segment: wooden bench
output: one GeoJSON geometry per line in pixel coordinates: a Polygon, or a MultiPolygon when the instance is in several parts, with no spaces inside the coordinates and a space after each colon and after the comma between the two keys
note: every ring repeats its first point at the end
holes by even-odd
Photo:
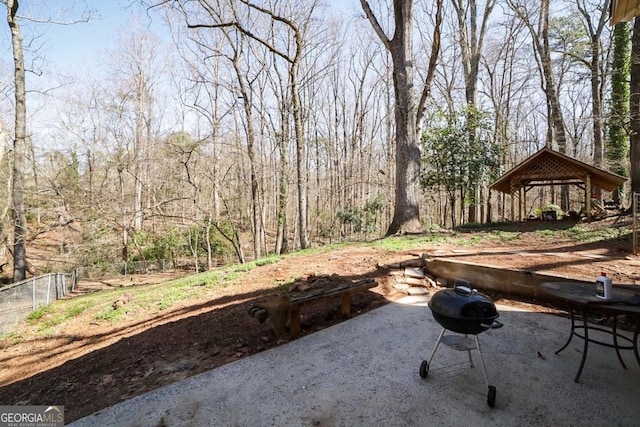
{"type": "Polygon", "coordinates": [[[279,296],[253,305],[249,310],[249,315],[257,319],[262,323],[268,319],[279,341],[285,339],[286,324],[288,323],[290,327],[290,338],[294,339],[300,336],[301,332],[300,310],[305,305],[332,298],[340,298],[342,316],[346,318],[351,317],[351,295],[356,292],[364,291],[377,286],[377,282],[373,279],[366,279],[355,282],[348,282],[334,287],[303,293],[297,296],[279,296]]]}
{"type": "Polygon", "coordinates": [[[346,283],[337,287],[317,291],[290,298],[290,309],[289,313],[290,331],[291,338],[295,338],[299,337],[301,333],[300,310],[303,306],[320,301],[335,298],[340,298],[341,302],[341,313],[344,318],[351,317],[351,295],[356,292],[365,291],[377,286],[377,282],[373,279],[364,279],[359,281],[346,283]]]}

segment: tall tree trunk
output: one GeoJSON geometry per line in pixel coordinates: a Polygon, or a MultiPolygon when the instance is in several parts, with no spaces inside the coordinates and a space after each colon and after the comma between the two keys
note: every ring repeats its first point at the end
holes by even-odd
{"type": "Polygon", "coordinates": [[[640,192],[640,18],[636,17],[634,21],[632,40],[631,63],[630,103],[631,136],[630,137],[630,161],[631,167],[630,171],[631,181],[631,192],[640,192]]]}
{"type": "Polygon", "coordinates": [[[213,256],[211,244],[212,243],[211,238],[211,232],[212,220],[211,215],[212,214],[208,213],[205,223],[205,244],[207,255],[207,270],[211,270],[214,266],[213,261],[213,256]]]}
{"type": "Polygon", "coordinates": [[[118,164],[117,170],[118,174],[120,191],[121,217],[122,227],[122,252],[121,252],[123,261],[126,263],[128,262],[128,234],[129,226],[127,218],[126,199],[126,192],[124,178],[123,176],[124,166],[118,164]]]}
{"type": "Polygon", "coordinates": [[[308,224],[308,186],[306,144],[304,136],[302,120],[302,108],[300,98],[298,77],[297,75],[303,46],[301,39],[296,31],[296,54],[291,64],[289,73],[291,89],[294,123],[294,129],[296,144],[296,160],[298,199],[298,212],[300,239],[300,245],[301,249],[306,249],[309,245],[307,228],[308,224]]]}
{"type": "Polygon", "coordinates": [[[517,3],[513,0],[507,0],[510,7],[527,28],[531,36],[534,48],[539,64],[542,80],[542,88],[546,96],[549,114],[548,120],[549,120],[558,149],[563,154],[567,153],[565,128],[564,121],[554,79],[549,41],[549,0],[540,0],[540,8],[538,14],[539,23],[537,25],[531,22],[525,7],[517,3]]]}
{"type": "Polygon", "coordinates": [[[137,100],[135,110],[136,117],[135,118],[134,153],[133,165],[134,171],[134,195],[133,218],[133,227],[134,232],[141,231],[143,219],[143,172],[142,172],[145,155],[144,126],[144,117],[143,109],[144,97],[142,93],[142,84],[138,86],[137,100]]]}
{"type": "Polygon", "coordinates": [[[394,5],[394,12],[396,27],[395,34],[390,44],[393,63],[393,73],[396,104],[394,113],[396,124],[396,184],[394,217],[386,234],[391,235],[400,232],[418,232],[422,230],[419,214],[419,206],[418,202],[421,155],[416,134],[416,126],[415,105],[413,89],[413,78],[412,27],[413,19],[412,6],[413,0],[395,0],[394,5]]]}
{"type": "Polygon", "coordinates": [[[395,141],[396,145],[395,202],[393,219],[385,235],[391,235],[401,232],[418,232],[422,231],[419,212],[419,184],[421,161],[421,154],[416,129],[416,108],[413,90],[413,54],[412,50],[413,0],[393,0],[395,32],[392,40],[387,37],[366,0],[360,0],[364,10],[377,35],[391,54],[393,65],[393,75],[395,102],[394,114],[396,129],[395,141]]]}
{"type": "MultiPolygon", "coordinates": [[[[549,10],[550,0],[540,0],[540,7],[538,13],[539,22],[536,26],[531,21],[527,13],[526,7],[516,3],[514,0],[507,0],[510,7],[529,30],[537,57],[542,79],[542,88],[546,96],[547,106],[548,110],[549,132],[553,131],[553,138],[556,142],[559,152],[563,154],[567,154],[565,126],[557,89],[554,77],[551,56],[551,51],[549,43],[549,10]]],[[[568,211],[569,207],[569,188],[565,184],[561,189],[561,206],[564,211],[568,211]]]]}
{"type": "Polygon", "coordinates": [[[285,106],[287,102],[283,102],[280,112],[281,116],[281,132],[277,139],[279,155],[279,179],[277,201],[277,234],[275,251],[277,255],[289,253],[287,217],[287,209],[289,182],[288,173],[288,155],[289,127],[289,113],[285,106]]]}
{"type": "Polygon", "coordinates": [[[24,168],[26,144],[26,101],[25,72],[22,39],[20,27],[18,22],[17,13],[19,6],[19,0],[7,0],[7,20],[11,35],[14,62],[15,106],[15,132],[13,148],[13,186],[12,193],[14,229],[13,248],[13,281],[17,282],[26,279],[26,219],[24,209],[24,168]]]}
{"type": "Polygon", "coordinates": [[[277,201],[277,234],[275,251],[277,255],[289,253],[288,238],[288,231],[286,218],[287,214],[288,173],[287,171],[288,165],[286,143],[281,140],[278,145],[279,155],[280,153],[279,179],[277,201]]]}
{"type": "Polygon", "coordinates": [[[262,222],[260,210],[258,179],[256,169],[255,133],[253,119],[250,86],[245,79],[239,63],[241,53],[234,48],[234,54],[231,59],[238,83],[246,120],[247,146],[247,153],[249,160],[252,215],[254,260],[261,258],[261,248],[262,222]]]}
{"type": "Polygon", "coordinates": [[[602,101],[600,95],[600,91],[601,81],[599,71],[600,65],[599,54],[599,40],[592,40],[592,46],[591,81],[592,103],[594,142],[594,156],[593,161],[595,165],[601,168],[603,167],[603,158],[604,160],[603,134],[602,101]]]}
{"type": "Polygon", "coordinates": [[[427,101],[431,93],[431,85],[435,76],[437,63],[441,42],[441,30],[443,3],[443,0],[436,0],[436,9],[431,51],[427,68],[427,72],[421,96],[417,106],[416,123],[416,129],[418,141],[421,140],[427,108],[427,101]]]}
{"type": "MultiPolygon", "coordinates": [[[[262,6],[255,4],[248,0],[239,0],[251,10],[257,11],[285,25],[292,33],[296,51],[292,57],[288,52],[280,50],[266,40],[249,31],[238,22],[219,24],[218,27],[232,26],[247,36],[268,48],[271,52],[285,60],[289,65],[289,85],[292,101],[294,128],[294,134],[296,142],[296,152],[298,203],[298,212],[300,239],[300,249],[305,249],[309,246],[308,235],[308,181],[306,143],[304,136],[302,109],[300,97],[300,83],[297,79],[304,47],[304,35],[298,23],[283,16],[279,16],[274,12],[262,6]]],[[[305,19],[309,19],[317,4],[313,3],[308,11],[309,16],[305,19]]],[[[304,26],[309,21],[305,21],[304,26]]]]}
{"type": "Polygon", "coordinates": [[[459,37],[459,41],[462,57],[463,70],[465,82],[465,92],[466,102],[475,106],[476,102],[478,77],[480,60],[484,43],[484,39],[489,18],[495,5],[495,0],[488,0],[486,1],[479,30],[478,27],[477,0],[452,0],[458,21],[459,37]]]}
{"type": "MultiPolygon", "coordinates": [[[[472,111],[476,111],[477,84],[480,60],[484,43],[484,39],[489,18],[495,5],[495,0],[486,1],[481,23],[478,30],[477,0],[452,0],[458,21],[459,41],[462,57],[463,71],[465,83],[465,94],[467,105],[472,107],[472,111]]],[[[470,182],[468,198],[471,200],[468,212],[468,221],[473,223],[477,221],[477,195],[481,182],[470,182]]],[[[469,127],[468,139],[472,145],[476,139],[477,130],[473,127],[469,127]]]]}
{"type": "Polygon", "coordinates": [[[554,77],[549,42],[549,0],[541,0],[542,15],[541,18],[543,22],[542,29],[540,36],[541,40],[536,40],[536,45],[541,59],[541,63],[545,82],[545,92],[551,108],[551,115],[550,119],[553,125],[554,135],[560,153],[567,154],[566,138],[564,120],[558,95],[554,77]]]}
{"type": "MultiPolygon", "coordinates": [[[[629,84],[630,40],[630,25],[626,22],[617,23],[614,29],[614,40],[611,85],[611,95],[610,116],[608,125],[609,135],[605,151],[607,159],[613,172],[623,176],[628,176],[629,134],[625,127],[629,120],[629,84]]],[[[623,185],[614,191],[612,198],[618,204],[622,203],[623,185]]]]}
{"type": "MultiPolygon", "coordinates": [[[[609,0],[605,0],[604,4],[599,8],[600,16],[592,16],[595,14],[585,8],[585,4],[578,0],[577,6],[583,18],[584,25],[590,38],[591,58],[589,65],[591,76],[591,85],[592,107],[594,142],[594,150],[593,163],[601,169],[604,165],[604,158],[603,101],[603,79],[601,65],[601,37],[609,15],[609,0]],[[592,18],[596,18],[595,27],[592,22],[592,18]]],[[[601,188],[594,188],[595,197],[599,200],[601,199],[601,188]]]]}

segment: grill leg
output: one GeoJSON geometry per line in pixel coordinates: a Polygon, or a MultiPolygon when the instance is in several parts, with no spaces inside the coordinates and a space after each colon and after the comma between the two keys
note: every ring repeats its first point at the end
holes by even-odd
{"type": "Polygon", "coordinates": [[[436,343],[433,349],[429,358],[428,363],[430,365],[438,347],[445,332],[445,328],[442,328],[442,329],[439,335],[436,343]]]}
{"type": "MultiPolygon", "coordinates": [[[[467,351],[469,359],[470,367],[473,368],[475,367],[472,356],[471,349],[467,351]]],[[[473,336],[476,340],[476,348],[480,348],[478,346],[477,337],[473,336]]],[[[465,340],[468,336],[469,335],[465,335],[465,340]]]]}
{"type": "Polygon", "coordinates": [[[477,335],[474,335],[475,344],[479,354],[480,362],[482,370],[486,385],[489,387],[489,382],[483,357],[479,341],[477,335]]]}

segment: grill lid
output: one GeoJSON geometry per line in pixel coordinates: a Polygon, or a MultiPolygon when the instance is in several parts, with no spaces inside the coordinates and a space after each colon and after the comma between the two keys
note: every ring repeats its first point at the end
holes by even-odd
{"type": "Polygon", "coordinates": [[[477,291],[464,286],[457,286],[456,288],[440,290],[433,295],[428,304],[431,310],[443,316],[456,319],[481,320],[492,320],[497,318],[498,314],[494,304],[489,297],[477,291]]]}

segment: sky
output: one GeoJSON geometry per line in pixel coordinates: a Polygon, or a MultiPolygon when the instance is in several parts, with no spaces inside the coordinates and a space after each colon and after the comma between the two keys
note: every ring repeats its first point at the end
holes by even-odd
{"type": "MultiPolygon", "coordinates": [[[[147,21],[153,31],[161,38],[168,31],[156,13],[146,14],[146,11],[135,5],[131,6],[132,0],[88,0],[71,2],[67,0],[39,0],[46,4],[50,14],[55,15],[61,5],[75,4],[69,15],[76,17],[80,16],[86,5],[95,11],[95,18],[86,23],[77,23],[73,25],[47,25],[43,32],[47,48],[46,57],[53,68],[62,71],[70,69],[84,69],[103,60],[105,53],[116,48],[119,35],[125,32],[131,16],[138,12],[143,20],[147,21]]],[[[347,12],[359,6],[359,0],[327,0],[331,8],[337,11],[347,12]]]]}
{"type": "MultiPolygon", "coordinates": [[[[26,52],[29,44],[34,41],[43,59],[40,63],[30,63],[30,53],[25,53],[25,59],[27,70],[37,69],[37,73],[27,73],[27,85],[28,91],[48,90],[59,86],[60,82],[69,82],[67,76],[73,79],[84,74],[90,75],[93,69],[97,74],[102,72],[111,52],[116,50],[121,35],[128,33],[132,16],[138,15],[142,25],[149,25],[152,32],[170,44],[168,30],[156,12],[148,13],[133,0],[24,0],[20,2],[19,16],[35,18],[43,22],[35,23],[23,18],[20,22],[26,52]],[[44,23],[50,20],[67,23],[77,20],[87,8],[94,10],[90,22],[79,22],[69,25],[44,23]]],[[[0,86],[12,84],[10,78],[13,68],[13,61],[10,36],[7,25],[0,22],[0,86]]],[[[336,13],[351,14],[360,8],[359,0],[326,0],[332,10],[336,13]]],[[[29,96],[28,109],[32,113],[39,111],[39,115],[56,114],[47,108],[47,98],[33,98],[29,96]]],[[[0,8],[5,14],[5,6],[0,8]]]]}
{"type": "MultiPolygon", "coordinates": [[[[125,29],[130,16],[136,11],[131,7],[126,7],[132,2],[129,0],[22,0],[18,11],[25,50],[26,69],[31,70],[29,60],[34,56],[32,51],[36,50],[44,59],[42,70],[43,77],[58,71],[68,74],[79,69],[90,69],[100,63],[106,52],[115,48],[119,36],[125,29]],[[90,22],[80,22],[69,24],[83,15],[85,8],[96,10],[90,22]],[[37,23],[30,21],[30,19],[38,19],[37,23]],[[47,23],[53,21],[59,23],[47,23]]],[[[4,62],[3,67],[12,68],[12,57],[11,40],[6,21],[0,21],[0,61],[4,62]]],[[[0,11],[6,15],[6,6],[1,6],[0,11]]],[[[153,24],[159,26],[160,22],[153,24]]],[[[34,77],[28,75],[27,79],[34,77]]]]}
{"type": "MultiPolygon", "coordinates": [[[[83,22],[72,25],[49,25],[44,36],[48,41],[48,47],[47,56],[55,68],[62,70],[70,68],[82,69],[101,62],[106,52],[117,47],[119,35],[125,32],[131,16],[140,10],[128,5],[131,1],[121,0],[87,0],[86,4],[95,11],[95,17],[88,22],[83,22]]],[[[146,20],[155,32],[166,32],[157,16],[152,19],[142,14],[142,19],[146,20]]],[[[76,17],[83,9],[77,8],[76,17]]]]}

